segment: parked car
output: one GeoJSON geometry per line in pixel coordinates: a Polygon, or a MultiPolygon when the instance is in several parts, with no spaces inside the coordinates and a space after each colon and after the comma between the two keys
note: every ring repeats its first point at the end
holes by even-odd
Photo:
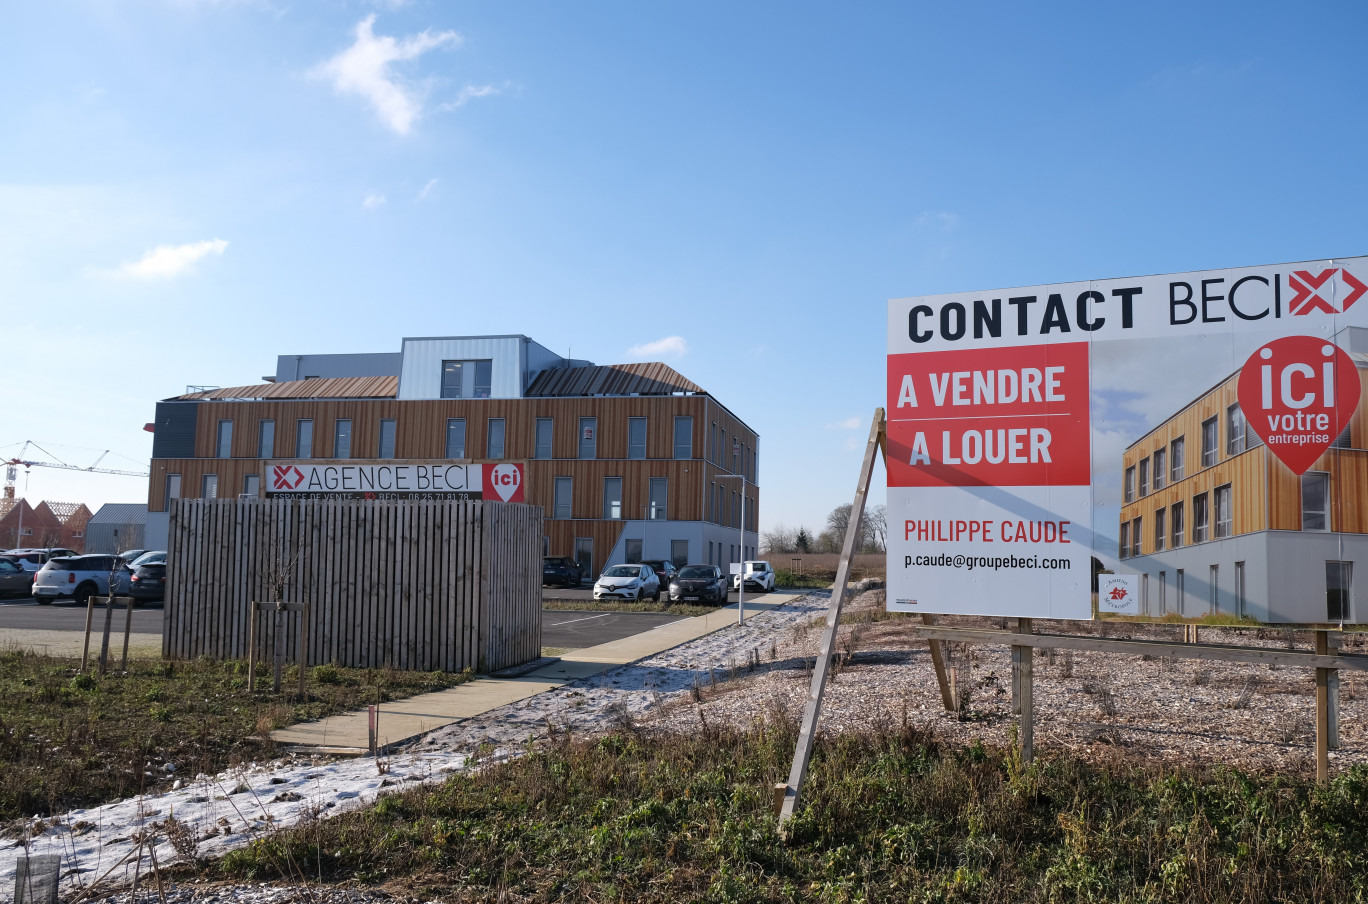
{"type": "Polygon", "coordinates": [[[728,592],[726,581],[719,567],[714,565],[686,564],[678,573],[669,586],[669,597],[671,601],[691,600],[695,599],[722,603],[726,601],[728,592]]]}
{"type": "Polygon", "coordinates": [[[76,556],[80,554],[67,548],[18,548],[10,550],[7,555],[17,558],[21,567],[30,572],[38,572],[51,557],[76,556]]]}
{"type": "Polygon", "coordinates": [[[56,599],[72,599],[84,605],[92,595],[109,595],[111,572],[114,576],[116,595],[129,593],[131,573],[123,559],[113,555],[83,555],[79,556],[50,558],[36,574],[33,589],[34,596],[39,604],[49,604],[56,599]]]}
{"type": "Polygon", "coordinates": [[[581,583],[581,575],[578,563],[569,557],[547,556],[543,558],[543,586],[552,585],[563,587],[579,587],[581,583]]]}
{"type": "MultiPolygon", "coordinates": [[[[773,590],[775,585],[775,574],[768,561],[747,561],[742,564],[746,589],[759,589],[769,592],[773,590]]],[[[740,585],[742,574],[732,574],[731,579],[731,586],[737,589],[740,585]]]]}
{"type": "Polygon", "coordinates": [[[130,564],[129,595],[138,601],[148,601],[163,600],[165,596],[166,574],[166,551],[147,551],[130,564]]]}
{"type": "Polygon", "coordinates": [[[643,560],[642,564],[649,565],[659,578],[663,588],[667,588],[673,580],[678,571],[675,565],[668,560],[643,560]]]}
{"type": "Polygon", "coordinates": [[[613,599],[622,599],[636,601],[649,597],[653,600],[659,600],[661,589],[659,578],[648,564],[624,564],[612,566],[605,570],[593,587],[594,600],[613,599]]]}
{"type": "Polygon", "coordinates": [[[118,556],[131,565],[141,556],[150,550],[138,549],[131,549],[118,553],[118,556]]]}
{"type": "Polygon", "coordinates": [[[35,574],[24,569],[13,556],[0,556],[0,595],[7,595],[30,596],[35,574]]]}

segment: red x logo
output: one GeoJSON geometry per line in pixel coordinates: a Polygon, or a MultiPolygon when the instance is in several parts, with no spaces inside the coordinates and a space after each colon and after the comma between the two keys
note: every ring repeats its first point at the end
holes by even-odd
{"type": "Polygon", "coordinates": [[[304,480],[304,474],[298,468],[292,465],[278,465],[273,468],[272,482],[275,490],[293,490],[304,480]]]}
{"type": "Polygon", "coordinates": [[[1313,275],[1310,271],[1296,271],[1289,275],[1289,284],[1296,294],[1289,303],[1289,310],[1294,315],[1306,315],[1315,309],[1331,314],[1341,313],[1348,310],[1368,289],[1366,285],[1355,277],[1349,271],[1338,268],[1332,268],[1313,275]],[[1350,291],[1343,299],[1338,311],[1333,304],[1318,294],[1322,288],[1331,284],[1330,280],[1336,273],[1340,274],[1341,281],[1350,291]]]}

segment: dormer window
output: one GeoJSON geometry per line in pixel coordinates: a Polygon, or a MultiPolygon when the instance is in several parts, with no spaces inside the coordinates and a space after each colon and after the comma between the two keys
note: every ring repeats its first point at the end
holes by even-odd
{"type": "Polygon", "coordinates": [[[492,360],[444,360],[443,365],[441,399],[486,399],[491,397],[492,389],[492,360]]]}

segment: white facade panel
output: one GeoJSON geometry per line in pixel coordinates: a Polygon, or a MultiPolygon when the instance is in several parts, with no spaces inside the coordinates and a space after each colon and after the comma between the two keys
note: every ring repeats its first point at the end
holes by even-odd
{"type": "Polygon", "coordinates": [[[403,340],[403,359],[398,391],[398,399],[441,399],[443,361],[492,360],[491,398],[506,399],[521,398],[525,384],[523,377],[523,348],[526,338],[520,335],[504,336],[442,338],[407,338],[403,340]]]}

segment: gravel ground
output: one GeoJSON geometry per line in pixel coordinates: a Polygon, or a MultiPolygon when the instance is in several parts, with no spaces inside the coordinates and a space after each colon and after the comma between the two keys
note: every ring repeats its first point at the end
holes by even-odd
{"type": "MultiPolygon", "coordinates": [[[[1035,737],[1037,754],[1073,753],[1096,760],[1121,759],[1174,763],[1235,765],[1254,771],[1312,774],[1314,692],[1312,670],[1153,657],[1039,651],[1034,668],[1035,737]]],[[[590,733],[627,727],[653,732],[694,733],[702,723],[747,726],[760,719],[801,717],[830,594],[817,593],[685,645],[434,732],[404,752],[419,758],[441,755],[496,757],[515,755],[519,745],[550,730],[590,733]]],[[[958,714],[944,711],[926,644],[914,636],[911,620],[886,614],[882,589],[863,589],[848,602],[837,644],[839,663],[825,693],[820,732],[834,733],[913,721],[956,743],[1006,744],[1015,719],[1010,713],[1010,656],[1008,646],[946,644],[946,653],[963,705],[958,714]]],[[[308,886],[180,886],[167,891],[172,902],[401,902],[415,901],[382,891],[308,886]]],[[[1368,761],[1368,674],[1346,671],[1341,674],[1340,748],[1331,752],[1331,770],[1368,761]]],[[[1202,641],[1308,649],[1311,637],[1277,630],[1203,628],[1202,641]]],[[[1178,639],[1179,626],[1111,625],[1105,629],[1114,636],[1178,639]]],[[[1037,632],[1098,632],[1098,626],[1036,621],[1037,632]]],[[[942,622],[996,628],[998,620],[944,618],[942,622]]],[[[132,904],[126,892],[92,900],[132,904]]],[[[1364,652],[1365,640],[1353,639],[1345,652],[1364,652]]],[[[156,900],[145,888],[136,900],[156,900]]]]}

